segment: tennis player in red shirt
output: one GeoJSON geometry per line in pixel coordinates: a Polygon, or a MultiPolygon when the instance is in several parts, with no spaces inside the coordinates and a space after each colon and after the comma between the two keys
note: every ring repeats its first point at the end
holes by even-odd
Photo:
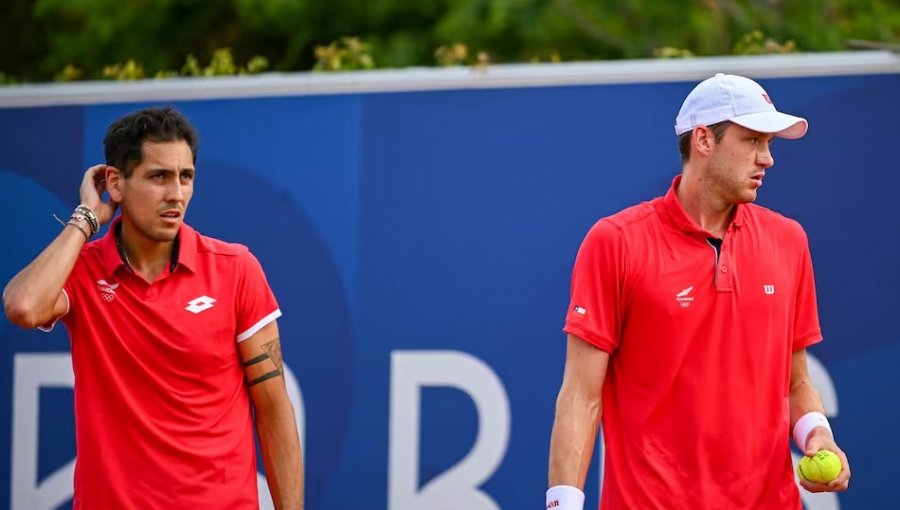
{"type": "Polygon", "coordinates": [[[602,510],[801,510],[790,451],[790,437],[808,457],[823,448],[835,452],[844,464],[838,478],[827,484],[800,482],[810,492],[847,490],[850,474],[847,458],[836,444],[819,395],[808,375],[806,348],[821,340],[811,260],[806,236],[799,223],[753,203],[768,169],[775,164],[769,145],[775,137],[798,139],[807,132],[807,120],[778,112],[763,88],[748,78],[719,74],[698,84],[685,100],[675,123],[684,167],[666,195],[599,220],[588,233],[578,253],[573,271],[570,306],[566,316],[567,357],[550,444],[548,510],[582,510],[584,499],[583,488],[600,422],[603,426],[605,457],[601,505],[602,510]]]}
{"type": "Polygon", "coordinates": [[[282,510],[303,508],[301,449],[293,409],[285,388],[277,319],[281,313],[258,260],[244,247],[203,236],[183,222],[194,188],[197,137],[188,120],[171,108],[141,110],[112,123],[104,141],[107,163],[87,169],[80,190],[80,203],[60,233],[42,253],[9,282],[2,296],[9,321],[23,327],[48,329],[61,319],[69,330],[75,379],[75,411],[77,454],[73,507],[77,509],[158,510],[188,509],[233,510],[258,509],[254,423],[275,508],[282,510]],[[113,220],[106,236],[89,242],[100,226],[113,220]],[[100,201],[104,191],[109,193],[109,202],[100,201]]]}

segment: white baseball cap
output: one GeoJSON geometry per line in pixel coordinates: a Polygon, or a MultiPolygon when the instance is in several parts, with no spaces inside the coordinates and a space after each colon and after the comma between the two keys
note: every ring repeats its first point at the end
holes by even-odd
{"type": "Polygon", "coordinates": [[[763,133],[771,133],[783,138],[796,139],[804,136],[808,128],[806,119],[778,112],[765,90],[755,81],[739,76],[719,73],[699,83],[686,98],[676,119],[675,129],[677,136],[689,131],[700,125],[709,125],[724,121],[730,121],[749,129],[763,133]]]}

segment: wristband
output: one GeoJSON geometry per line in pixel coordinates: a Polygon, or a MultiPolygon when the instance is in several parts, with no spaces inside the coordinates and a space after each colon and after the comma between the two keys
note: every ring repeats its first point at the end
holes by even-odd
{"type": "Polygon", "coordinates": [[[546,510],[583,510],[583,506],[585,497],[583,492],[576,487],[565,485],[557,485],[548,489],[546,493],[546,510]]]}
{"type": "Polygon", "coordinates": [[[796,423],[793,429],[793,437],[796,444],[800,450],[805,452],[808,438],[813,429],[817,427],[825,427],[833,437],[833,432],[827,419],[822,413],[816,412],[809,412],[802,416],[796,423]]]}

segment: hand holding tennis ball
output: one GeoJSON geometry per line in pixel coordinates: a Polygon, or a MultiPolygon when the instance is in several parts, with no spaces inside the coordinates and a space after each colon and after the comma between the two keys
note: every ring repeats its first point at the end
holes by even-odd
{"type": "Polygon", "coordinates": [[[797,470],[800,478],[807,481],[819,483],[827,483],[833,480],[840,474],[842,467],[840,458],[834,453],[828,450],[823,449],[817,451],[815,455],[811,457],[805,456],[799,461],[797,470]]]}

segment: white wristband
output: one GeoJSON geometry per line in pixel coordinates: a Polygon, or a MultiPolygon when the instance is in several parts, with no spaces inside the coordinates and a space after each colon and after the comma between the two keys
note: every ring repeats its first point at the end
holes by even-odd
{"type": "Polygon", "coordinates": [[[833,436],[833,432],[827,419],[822,413],[816,412],[809,412],[802,416],[796,423],[793,429],[793,436],[795,443],[801,451],[805,451],[808,438],[813,429],[817,427],[825,427],[833,436]]]}
{"type": "Polygon", "coordinates": [[[546,510],[583,510],[583,506],[585,497],[583,492],[576,487],[565,485],[558,485],[548,489],[546,493],[546,510]]]}

